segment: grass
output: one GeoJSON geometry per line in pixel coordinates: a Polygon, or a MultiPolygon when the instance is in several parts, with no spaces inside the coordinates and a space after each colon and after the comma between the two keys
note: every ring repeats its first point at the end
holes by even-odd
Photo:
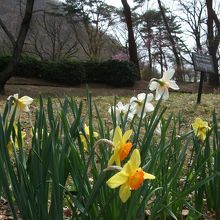
{"type": "MultiPolygon", "coordinates": [[[[193,121],[195,117],[201,117],[205,119],[210,122],[211,120],[211,114],[215,108],[215,110],[220,119],[220,105],[220,94],[206,94],[202,95],[202,100],[201,104],[197,105],[196,102],[197,98],[197,94],[179,93],[171,93],[169,100],[165,101],[162,102],[162,107],[167,107],[166,114],[164,115],[168,115],[171,113],[177,114],[181,113],[183,117],[183,122],[187,124],[185,125],[190,125],[192,121],[193,121]]],[[[100,113],[107,122],[109,118],[108,109],[109,107],[114,104],[115,98],[115,97],[111,96],[106,96],[104,97],[100,96],[96,96],[98,97],[93,97],[93,100],[97,105],[100,111],[100,113]]],[[[118,101],[122,101],[124,105],[125,104],[129,102],[131,96],[116,96],[116,104],[118,101]]],[[[153,103],[156,104],[156,102],[153,103]]]]}
{"type": "MultiPolygon", "coordinates": [[[[170,99],[162,102],[162,106],[167,108],[165,116],[171,114],[169,113],[173,113],[176,115],[180,113],[182,116],[182,122],[188,127],[196,117],[200,117],[210,122],[211,120],[211,114],[215,108],[215,110],[218,116],[218,119],[220,119],[220,94],[203,94],[201,104],[196,105],[197,94],[181,93],[170,93],[170,99]]],[[[104,120],[108,123],[110,118],[108,111],[109,107],[114,104],[116,99],[116,102],[121,101],[125,104],[129,102],[131,96],[97,96],[92,98],[93,100],[99,108],[100,114],[104,120]]],[[[27,114],[23,113],[20,117],[24,127],[29,126],[29,121],[26,120],[27,114]]],[[[36,97],[31,107],[31,111],[34,113],[39,106],[39,102],[36,97]]],[[[63,101],[63,97],[58,99],[55,95],[52,99],[54,104],[58,106],[59,104],[59,100],[63,101]]],[[[76,97],[76,100],[80,101],[82,98],[84,106],[82,107],[86,107],[86,97],[85,96],[81,97],[76,97]]],[[[4,106],[6,100],[0,100],[0,109],[4,106]]]]}

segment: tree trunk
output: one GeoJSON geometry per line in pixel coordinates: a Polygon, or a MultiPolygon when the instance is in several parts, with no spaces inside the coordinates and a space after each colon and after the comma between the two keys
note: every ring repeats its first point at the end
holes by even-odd
{"type": "Polygon", "coordinates": [[[158,4],[160,9],[163,20],[168,34],[169,40],[171,44],[172,50],[174,54],[176,62],[176,76],[177,80],[182,80],[182,68],[181,61],[179,57],[175,42],[172,35],[169,25],[167,21],[163,6],[162,5],[160,0],[158,0],[158,4]]]}
{"type": "Polygon", "coordinates": [[[130,61],[134,63],[137,69],[138,73],[137,77],[140,79],[140,70],[138,61],[137,48],[134,36],[132,20],[131,16],[131,12],[129,4],[128,5],[127,0],[121,0],[124,10],[124,14],[128,31],[128,35],[129,51],[130,61]]]}
{"type": "Polygon", "coordinates": [[[15,44],[13,46],[13,53],[11,58],[8,64],[4,70],[0,72],[0,92],[4,92],[4,87],[6,83],[12,75],[16,68],[20,60],[23,47],[27,33],[29,28],[32,15],[34,0],[27,0],[24,18],[23,18],[19,32],[17,39],[15,42],[15,44]]]}
{"type": "Polygon", "coordinates": [[[217,87],[219,86],[218,65],[217,54],[217,52],[219,44],[220,27],[218,27],[218,23],[219,21],[216,15],[215,20],[217,21],[215,22],[218,30],[218,33],[216,37],[214,35],[214,30],[213,25],[215,13],[213,10],[212,4],[212,0],[206,0],[207,11],[208,15],[207,26],[208,31],[207,36],[208,44],[208,48],[210,56],[212,56],[214,67],[214,73],[210,73],[209,76],[209,84],[214,86],[217,87]]]}

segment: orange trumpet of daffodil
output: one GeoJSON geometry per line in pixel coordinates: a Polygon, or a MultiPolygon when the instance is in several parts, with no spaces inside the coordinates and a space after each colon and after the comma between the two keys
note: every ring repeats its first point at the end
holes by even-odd
{"type": "Polygon", "coordinates": [[[142,168],[139,167],[141,163],[140,154],[138,149],[135,149],[132,154],[130,159],[124,166],[120,172],[119,172],[113,176],[107,181],[107,185],[111,188],[116,188],[120,186],[119,192],[119,196],[122,201],[122,202],[126,202],[129,198],[131,195],[131,191],[133,190],[137,190],[143,183],[145,179],[155,179],[155,176],[151,174],[144,172],[142,168]]]}
{"type": "Polygon", "coordinates": [[[114,150],[113,154],[110,159],[108,163],[108,166],[111,166],[115,161],[115,163],[117,166],[121,166],[121,161],[123,161],[128,155],[129,154],[132,147],[132,143],[129,141],[128,141],[132,133],[132,130],[127,130],[123,135],[121,128],[118,126],[117,126],[114,132],[113,141],[112,143],[114,150]]]}

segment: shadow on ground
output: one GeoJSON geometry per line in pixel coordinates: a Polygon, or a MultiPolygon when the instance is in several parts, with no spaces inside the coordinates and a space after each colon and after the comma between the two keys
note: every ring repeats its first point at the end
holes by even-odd
{"type": "MultiPolygon", "coordinates": [[[[117,87],[113,87],[109,85],[103,84],[91,83],[87,84],[83,84],[72,87],[68,87],[63,85],[60,85],[39,79],[28,78],[18,77],[12,77],[7,83],[5,89],[5,96],[8,96],[12,94],[18,93],[21,95],[28,95],[32,97],[38,97],[41,95],[45,97],[49,96],[62,97],[65,95],[70,96],[85,96],[87,88],[94,96],[131,96],[135,95],[139,93],[148,91],[148,82],[143,80],[135,82],[134,86],[121,88],[117,87]]],[[[178,84],[180,88],[179,92],[194,93],[198,93],[198,84],[192,83],[182,83],[178,84]]],[[[211,88],[207,83],[204,82],[203,93],[219,93],[219,90],[211,88]]]]}

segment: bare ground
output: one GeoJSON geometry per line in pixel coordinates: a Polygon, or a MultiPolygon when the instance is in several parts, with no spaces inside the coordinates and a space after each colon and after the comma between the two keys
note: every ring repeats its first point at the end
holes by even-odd
{"type": "MultiPolygon", "coordinates": [[[[10,94],[18,93],[21,95],[28,95],[32,97],[38,97],[39,95],[46,96],[54,96],[61,97],[65,95],[70,96],[84,96],[86,92],[86,87],[92,92],[93,96],[110,96],[115,95],[122,96],[135,95],[148,89],[148,82],[144,80],[138,81],[133,86],[129,87],[122,87],[124,88],[115,87],[105,84],[101,84],[93,83],[77,85],[72,87],[68,87],[63,85],[57,84],[39,79],[28,78],[16,77],[12,77],[6,85],[5,90],[5,96],[12,95],[10,94]]],[[[194,93],[198,93],[198,84],[192,83],[181,83],[177,85],[179,85],[180,89],[178,92],[194,93]]],[[[203,88],[203,93],[219,93],[219,89],[215,89],[211,87],[205,82],[203,88]]]]}

